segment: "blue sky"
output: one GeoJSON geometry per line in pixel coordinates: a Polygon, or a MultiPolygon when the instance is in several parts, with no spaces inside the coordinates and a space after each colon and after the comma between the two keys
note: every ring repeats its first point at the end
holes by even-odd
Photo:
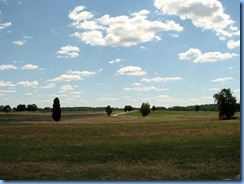
{"type": "Polygon", "coordinates": [[[169,107],[178,105],[182,106],[214,103],[212,96],[223,88],[230,88],[239,101],[240,95],[240,1],[234,0],[201,0],[125,0],[121,1],[95,0],[44,0],[40,1],[18,0],[0,0],[0,104],[15,106],[19,104],[35,104],[39,107],[51,106],[55,97],[59,98],[62,106],[104,106],[123,107],[127,105],[138,107],[144,102],[148,102],[152,105],[169,107]]]}

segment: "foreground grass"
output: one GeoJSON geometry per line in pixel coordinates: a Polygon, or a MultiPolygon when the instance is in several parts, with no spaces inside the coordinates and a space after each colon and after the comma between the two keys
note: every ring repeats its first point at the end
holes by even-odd
{"type": "MultiPolygon", "coordinates": [[[[6,180],[220,180],[232,177],[240,173],[240,120],[220,121],[211,114],[206,114],[199,116],[192,114],[188,116],[175,115],[176,119],[169,115],[168,118],[159,117],[162,115],[158,112],[146,118],[141,118],[132,113],[132,117],[114,118],[108,118],[103,114],[89,115],[85,116],[77,113],[64,115],[62,121],[56,124],[52,121],[44,118],[46,121],[36,121],[28,120],[30,113],[24,116],[26,119],[16,122],[14,116],[9,115],[13,120],[8,122],[6,118],[0,118],[0,178],[6,180]]],[[[33,118],[38,115],[31,114],[33,118]]]]}

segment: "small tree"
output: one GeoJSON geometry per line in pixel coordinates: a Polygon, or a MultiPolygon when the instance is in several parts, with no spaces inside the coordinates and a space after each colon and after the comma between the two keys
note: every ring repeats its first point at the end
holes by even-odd
{"type": "Polygon", "coordinates": [[[150,104],[148,103],[142,103],[140,110],[140,112],[144,118],[146,116],[150,113],[150,104]]]}
{"type": "Polygon", "coordinates": [[[154,105],[152,108],[152,111],[156,111],[156,107],[154,105]]]}
{"type": "Polygon", "coordinates": [[[22,104],[19,104],[16,109],[16,111],[25,111],[26,109],[26,105],[22,104]]]}
{"type": "Polygon", "coordinates": [[[236,99],[233,95],[232,97],[232,93],[230,89],[222,89],[219,93],[215,94],[214,95],[215,102],[217,102],[219,113],[220,120],[221,119],[229,119],[233,118],[234,115],[237,109],[236,100],[236,99]]]}
{"type": "Polygon", "coordinates": [[[31,104],[27,105],[27,111],[31,111],[35,112],[37,109],[37,105],[35,104],[31,104]]]}
{"type": "Polygon", "coordinates": [[[4,105],[3,112],[4,112],[8,113],[9,111],[10,113],[11,109],[10,105],[6,105],[5,107],[4,105]]]}
{"type": "Polygon", "coordinates": [[[52,113],[52,117],[54,121],[59,121],[61,118],[61,113],[60,102],[58,98],[57,97],[54,99],[52,113]]]}
{"type": "Polygon", "coordinates": [[[129,112],[133,110],[133,107],[129,105],[126,105],[124,108],[125,113],[126,112],[129,111],[129,112]]]}
{"type": "Polygon", "coordinates": [[[106,112],[108,116],[112,116],[111,115],[113,111],[113,110],[110,106],[109,104],[105,109],[105,113],[106,112]]]}

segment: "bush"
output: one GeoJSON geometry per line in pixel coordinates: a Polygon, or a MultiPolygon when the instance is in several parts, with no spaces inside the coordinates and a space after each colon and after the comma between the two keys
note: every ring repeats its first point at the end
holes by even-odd
{"type": "Polygon", "coordinates": [[[150,113],[150,104],[148,103],[142,103],[140,110],[140,112],[144,118],[146,116],[150,113]]]}
{"type": "Polygon", "coordinates": [[[105,111],[109,117],[112,113],[113,109],[108,105],[105,109],[105,111]]]}

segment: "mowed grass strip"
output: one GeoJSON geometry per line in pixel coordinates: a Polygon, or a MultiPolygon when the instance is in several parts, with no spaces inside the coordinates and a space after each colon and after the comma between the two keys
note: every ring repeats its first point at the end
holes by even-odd
{"type": "Polygon", "coordinates": [[[57,123],[47,121],[39,122],[16,122],[9,125],[5,124],[0,127],[0,178],[6,180],[88,180],[220,180],[234,176],[240,173],[240,120],[221,121],[217,120],[200,120],[198,121],[184,118],[180,121],[168,120],[157,118],[153,121],[154,117],[144,118],[136,118],[133,124],[133,118],[111,118],[100,116],[88,117],[84,118],[77,115],[76,118],[57,123]],[[106,123],[99,122],[99,120],[106,123]]]}

